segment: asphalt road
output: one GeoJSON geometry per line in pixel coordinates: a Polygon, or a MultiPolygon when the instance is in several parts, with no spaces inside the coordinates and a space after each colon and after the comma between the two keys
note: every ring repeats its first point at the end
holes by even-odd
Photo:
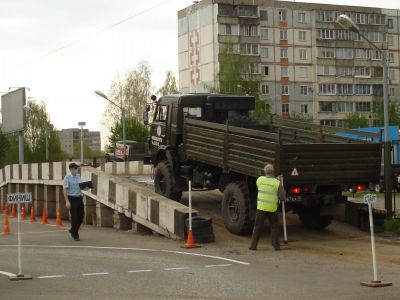
{"type": "MultiPolygon", "coordinates": [[[[221,229],[216,225],[217,242],[198,249],[188,250],[179,248],[182,242],[174,241],[155,235],[143,235],[106,228],[97,228],[86,225],[81,231],[81,242],[75,242],[70,238],[66,227],[62,228],[26,222],[22,224],[23,260],[23,273],[33,275],[33,281],[10,282],[7,276],[0,274],[0,299],[223,299],[400,299],[400,261],[378,263],[380,279],[394,282],[394,287],[374,289],[359,286],[360,281],[370,280],[372,276],[370,259],[359,259],[344,248],[339,252],[314,246],[327,244],[327,238],[318,243],[313,239],[303,241],[293,240],[279,252],[272,251],[269,245],[269,237],[266,233],[257,252],[247,250],[249,237],[238,237],[225,233],[226,238],[221,238],[221,229]]],[[[0,272],[17,273],[16,230],[16,222],[13,218],[10,223],[13,234],[9,236],[0,236],[0,272]]],[[[366,236],[350,240],[350,247],[369,248],[366,236]]],[[[395,240],[389,243],[398,258],[400,243],[395,240]]],[[[339,233],[335,238],[336,243],[346,241],[339,233]]],[[[1,222],[4,215],[0,215],[1,222]]]]}

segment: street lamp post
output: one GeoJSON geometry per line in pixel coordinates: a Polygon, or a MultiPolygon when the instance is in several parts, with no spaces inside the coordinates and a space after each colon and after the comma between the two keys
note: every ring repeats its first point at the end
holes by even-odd
{"type": "Polygon", "coordinates": [[[393,213],[392,206],[392,185],[391,162],[391,144],[389,138],[389,109],[388,86],[388,74],[387,55],[387,51],[380,48],[374,43],[367,38],[361,31],[358,25],[356,25],[352,19],[343,13],[342,15],[339,15],[336,21],[342,28],[356,32],[372,46],[372,47],[380,52],[382,56],[383,76],[383,92],[384,100],[383,104],[384,110],[384,170],[385,192],[385,207],[387,211],[387,215],[390,219],[393,213]]]}
{"type": "Polygon", "coordinates": [[[115,102],[111,100],[102,92],[96,89],[95,94],[103,98],[108,101],[115,106],[121,110],[122,124],[123,136],[124,154],[124,158],[125,162],[127,160],[126,149],[127,148],[126,141],[126,134],[125,115],[125,110],[122,105],[122,97],[121,100],[121,104],[119,105],[115,103],[115,102]]]}
{"type": "Polygon", "coordinates": [[[80,150],[81,154],[81,164],[83,164],[83,126],[86,126],[86,122],[78,122],[78,126],[82,127],[81,128],[80,136],[81,152],[80,150]]]}

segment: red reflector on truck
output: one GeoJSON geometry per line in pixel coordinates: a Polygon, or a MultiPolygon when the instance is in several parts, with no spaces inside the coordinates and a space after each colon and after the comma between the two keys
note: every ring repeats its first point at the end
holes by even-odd
{"type": "Polygon", "coordinates": [[[365,187],[361,185],[358,185],[357,187],[357,191],[361,191],[365,190],[365,187]]]}
{"type": "Polygon", "coordinates": [[[295,187],[291,189],[291,193],[294,194],[300,194],[301,190],[299,187],[295,187]]]}

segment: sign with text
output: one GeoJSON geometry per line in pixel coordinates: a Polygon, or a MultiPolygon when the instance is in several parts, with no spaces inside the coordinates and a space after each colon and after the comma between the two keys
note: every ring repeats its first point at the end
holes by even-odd
{"type": "Polygon", "coordinates": [[[364,201],[364,203],[375,203],[376,201],[376,194],[368,194],[364,195],[363,199],[364,201]]]}
{"type": "Polygon", "coordinates": [[[28,192],[29,193],[17,193],[7,194],[7,199],[8,203],[12,204],[23,203],[31,203],[32,201],[32,193],[28,192]]]}

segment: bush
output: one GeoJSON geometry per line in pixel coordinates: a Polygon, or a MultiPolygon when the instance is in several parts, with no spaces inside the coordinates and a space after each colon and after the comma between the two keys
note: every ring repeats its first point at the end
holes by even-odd
{"type": "Polygon", "coordinates": [[[400,234],[400,219],[393,219],[389,220],[385,220],[384,226],[385,224],[385,229],[386,231],[390,231],[395,233],[400,234]]]}

